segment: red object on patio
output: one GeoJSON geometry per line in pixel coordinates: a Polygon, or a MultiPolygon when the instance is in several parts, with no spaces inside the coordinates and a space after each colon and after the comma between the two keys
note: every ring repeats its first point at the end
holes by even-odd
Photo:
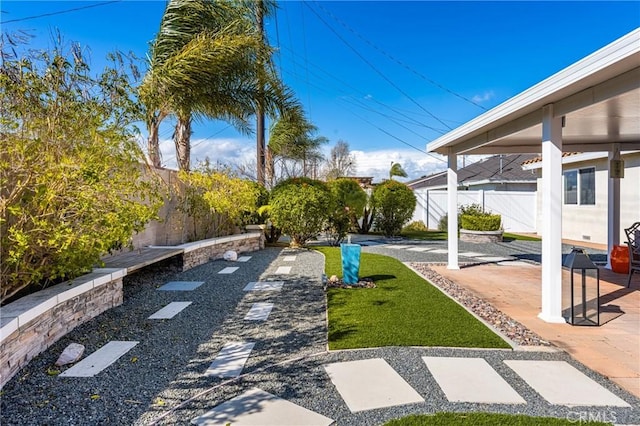
{"type": "Polygon", "coordinates": [[[629,251],[627,246],[619,245],[615,245],[612,250],[610,259],[611,267],[614,272],[618,273],[629,274],[629,251]]]}

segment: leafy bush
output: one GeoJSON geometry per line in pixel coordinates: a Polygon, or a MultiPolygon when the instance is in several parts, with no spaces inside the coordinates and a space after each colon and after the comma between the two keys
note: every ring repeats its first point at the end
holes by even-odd
{"type": "Polygon", "coordinates": [[[330,214],[334,209],[334,202],[331,192],[325,183],[307,178],[293,178],[281,182],[273,188],[269,212],[272,223],[277,227],[281,229],[283,233],[291,237],[291,247],[297,247],[304,246],[307,241],[317,236],[324,228],[330,214]]]}
{"type": "Polygon", "coordinates": [[[460,222],[462,229],[476,231],[495,231],[500,229],[501,223],[501,216],[499,215],[488,214],[482,215],[466,215],[462,214],[464,215],[460,215],[460,222]]]}
{"type": "Polygon", "coordinates": [[[428,231],[428,229],[426,225],[425,225],[423,221],[414,221],[406,225],[403,229],[403,231],[428,231]]]}
{"type": "Polygon", "coordinates": [[[362,216],[363,210],[367,202],[367,195],[355,180],[347,178],[332,180],[328,184],[335,202],[335,208],[329,216],[327,227],[325,231],[329,244],[337,247],[351,229],[356,229],[358,218],[362,216]]]}
{"type": "Polygon", "coordinates": [[[111,56],[112,66],[97,77],[91,76],[78,48],[67,54],[57,47],[49,51],[17,57],[11,47],[3,46],[0,74],[0,189],[0,273],[1,301],[87,272],[99,262],[101,256],[112,249],[130,245],[133,233],[142,230],[147,222],[155,217],[161,202],[152,172],[143,179],[144,157],[135,140],[137,132],[134,126],[141,118],[120,54],[111,56]]]}
{"type": "MultiPolygon", "coordinates": [[[[256,182],[248,181],[248,183],[253,189],[256,196],[255,198],[255,202],[251,209],[242,213],[242,224],[246,225],[253,224],[265,224],[267,220],[267,215],[259,211],[260,207],[268,205],[269,201],[269,191],[262,185],[256,182]]],[[[265,213],[264,209],[262,212],[265,213]]]]}
{"type": "Polygon", "coordinates": [[[193,222],[193,232],[191,238],[193,241],[214,236],[228,235],[234,232],[236,226],[242,225],[243,218],[257,210],[256,205],[259,194],[259,190],[253,182],[234,177],[222,171],[213,171],[204,167],[190,172],[180,171],[178,175],[183,187],[182,193],[179,197],[180,205],[179,209],[189,215],[193,222]]]}
{"type": "Polygon", "coordinates": [[[459,211],[459,215],[482,216],[486,215],[488,213],[485,213],[481,205],[476,203],[465,206],[460,206],[459,211]]]}
{"type": "Polygon", "coordinates": [[[440,219],[438,223],[438,230],[442,232],[447,232],[448,230],[448,214],[444,214],[440,219]]]}
{"type": "Polygon", "coordinates": [[[501,225],[501,215],[497,215],[486,212],[483,211],[482,207],[478,204],[472,204],[467,206],[461,206],[459,216],[459,224],[462,229],[476,231],[495,231],[500,229],[501,225]]]}
{"type": "Polygon", "coordinates": [[[375,220],[376,228],[382,231],[385,236],[390,236],[399,235],[404,224],[412,217],[416,204],[416,198],[413,192],[405,184],[391,180],[388,180],[375,187],[373,194],[373,204],[375,208],[375,220]]]}

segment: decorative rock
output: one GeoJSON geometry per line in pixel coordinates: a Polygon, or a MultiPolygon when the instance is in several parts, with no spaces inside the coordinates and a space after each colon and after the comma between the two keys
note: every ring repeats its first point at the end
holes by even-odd
{"type": "Polygon", "coordinates": [[[329,279],[329,282],[333,283],[337,283],[339,280],[339,279],[336,275],[332,275],[329,279]]]}
{"type": "Polygon", "coordinates": [[[84,352],[85,348],[83,345],[76,343],[71,343],[65,348],[54,365],[58,366],[62,366],[73,363],[79,360],[82,356],[84,352]]]}
{"type": "Polygon", "coordinates": [[[227,261],[236,261],[238,257],[237,252],[236,252],[232,250],[227,250],[223,255],[223,259],[227,261]]]}

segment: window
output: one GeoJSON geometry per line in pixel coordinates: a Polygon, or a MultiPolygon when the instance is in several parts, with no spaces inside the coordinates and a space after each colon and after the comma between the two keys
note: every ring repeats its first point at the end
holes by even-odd
{"type": "Polygon", "coordinates": [[[564,172],[564,204],[573,205],[595,205],[595,168],[591,167],[575,170],[571,170],[564,172]]]}
{"type": "Polygon", "coordinates": [[[566,204],[577,204],[577,170],[572,170],[564,173],[564,181],[565,185],[564,194],[565,195],[564,202],[566,204]]]}

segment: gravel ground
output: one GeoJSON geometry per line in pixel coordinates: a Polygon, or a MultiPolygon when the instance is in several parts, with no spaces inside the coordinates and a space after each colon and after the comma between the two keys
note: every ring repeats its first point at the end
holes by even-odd
{"type": "MultiPolygon", "coordinates": [[[[185,424],[219,404],[255,387],[271,393],[336,420],[338,425],[378,425],[390,419],[410,414],[443,411],[488,411],[574,418],[581,413],[605,416],[619,424],[640,424],[640,401],[604,378],[581,365],[562,352],[397,347],[326,352],[326,300],[322,287],[323,257],[312,251],[270,248],[252,254],[252,259],[232,275],[216,275],[227,263],[218,260],[180,274],[170,268],[155,268],[126,279],[124,304],[77,328],[35,359],[4,387],[1,402],[0,423],[5,425],[185,424]],[[323,366],[329,363],[382,357],[425,399],[425,403],[351,413],[328,378],[323,366]],[[631,404],[633,408],[593,407],[570,408],[548,404],[502,362],[507,359],[565,360],[631,404]],[[447,400],[421,360],[422,356],[464,356],[484,358],[527,401],[527,405],[512,405],[452,403],[447,400]],[[62,378],[48,375],[47,370],[69,342],[84,343],[88,355],[110,340],[135,340],[141,342],[113,365],[93,378],[62,378]],[[204,377],[203,373],[226,341],[246,340],[257,342],[240,379],[230,380],[204,377]],[[170,301],[194,300],[193,304],[171,320],[152,321],[145,319],[170,301]],[[274,308],[267,322],[246,325],[242,318],[253,302],[274,302],[274,308]],[[241,290],[247,283],[260,279],[283,279],[286,283],[282,292],[246,293],[241,290]],[[204,285],[192,292],[161,292],[154,290],[169,280],[205,281],[204,285]],[[276,268],[290,263],[277,256],[297,254],[291,276],[274,275],[276,268]]],[[[424,253],[385,249],[403,261],[425,262],[424,253]],[[402,258],[408,256],[423,255],[417,259],[402,258]]],[[[474,246],[472,250],[495,255],[479,247],[474,246]]]]}

